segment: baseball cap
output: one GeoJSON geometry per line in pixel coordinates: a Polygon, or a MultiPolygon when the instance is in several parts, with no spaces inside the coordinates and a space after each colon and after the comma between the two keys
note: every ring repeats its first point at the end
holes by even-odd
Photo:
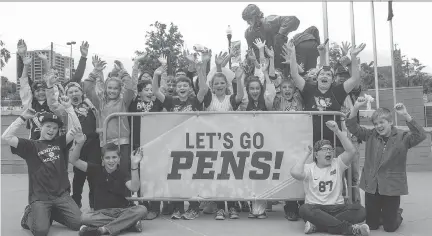
{"type": "Polygon", "coordinates": [[[42,113],[38,113],[37,117],[38,121],[42,124],[46,122],[53,122],[58,124],[59,128],[63,126],[63,123],[60,118],[56,115],[50,112],[40,112],[42,113]]]}
{"type": "Polygon", "coordinates": [[[39,89],[46,89],[47,87],[46,83],[43,81],[36,81],[38,82],[34,82],[32,85],[32,91],[35,91],[39,89]]]}

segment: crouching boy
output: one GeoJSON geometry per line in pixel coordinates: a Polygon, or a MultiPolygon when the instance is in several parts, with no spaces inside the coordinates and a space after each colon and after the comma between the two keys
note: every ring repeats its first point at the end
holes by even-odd
{"type": "MultiPolygon", "coordinates": [[[[16,137],[16,133],[20,126],[24,125],[27,121],[35,116],[36,111],[32,109],[26,109],[6,130],[2,136],[2,141],[6,142],[11,148],[12,153],[18,155],[26,161],[28,167],[29,187],[29,204],[25,209],[21,222],[23,228],[31,231],[34,236],[47,236],[53,220],[58,222],[73,230],[77,231],[81,225],[80,221],[81,211],[71,197],[69,192],[70,186],[67,169],[68,163],[65,154],[68,149],[68,144],[73,141],[73,133],[71,129],[66,135],[58,136],[58,133],[63,124],[59,117],[49,112],[44,112],[38,113],[36,119],[41,124],[40,129],[40,134],[38,140],[25,139],[16,137]]],[[[67,97],[61,100],[63,105],[70,108],[66,109],[69,116],[76,116],[67,97]]]]}
{"type": "Polygon", "coordinates": [[[348,130],[359,139],[366,142],[365,157],[365,161],[359,187],[365,191],[366,222],[372,230],[376,230],[382,224],[385,231],[390,232],[396,231],[400,226],[403,219],[401,215],[403,210],[400,207],[400,196],[408,194],[406,167],[407,155],[408,149],[414,147],[426,139],[425,131],[408,113],[405,106],[400,103],[395,106],[396,113],[405,118],[409,131],[402,131],[393,126],[393,121],[392,112],[385,108],[379,108],[372,115],[371,120],[375,129],[367,129],[359,125],[356,121],[356,115],[360,107],[366,104],[367,100],[363,97],[359,97],[353,107],[346,123],[348,130]]]}
{"type": "Polygon", "coordinates": [[[70,157],[70,163],[79,169],[89,174],[94,182],[95,190],[94,212],[83,213],[81,219],[83,225],[80,230],[79,236],[109,235],[117,235],[123,231],[130,230],[138,232],[142,231],[141,219],[147,215],[147,209],[143,206],[133,206],[126,198],[128,191],[137,192],[140,187],[140,182],[138,172],[138,165],[143,157],[143,153],[141,149],[135,152],[131,159],[131,173],[124,173],[119,169],[120,159],[119,146],[112,143],[106,144],[102,149],[102,166],[84,161],[79,159],[81,150],[86,138],[80,129],[75,134],[75,139],[76,145],[70,157]]]}
{"type": "Polygon", "coordinates": [[[291,174],[295,179],[303,181],[305,194],[305,204],[300,207],[299,213],[306,223],[305,226],[305,233],[308,234],[316,232],[326,232],[332,234],[337,234],[363,236],[369,235],[369,227],[365,224],[357,224],[364,221],[366,213],[364,208],[359,204],[345,204],[342,194],[343,182],[342,178],[345,171],[351,163],[355,155],[356,149],[347,136],[347,134],[341,131],[335,121],[326,122],[327,127],[335,133],[341,142],[345,151],[335,159],[334,156],[334,151],[329,140],[324,140],[317,141],[314,146],[314,162],[305,165],[305,162],[312,153],[312,148],[309,146],[309,152],[291,169],[291,174]]]}

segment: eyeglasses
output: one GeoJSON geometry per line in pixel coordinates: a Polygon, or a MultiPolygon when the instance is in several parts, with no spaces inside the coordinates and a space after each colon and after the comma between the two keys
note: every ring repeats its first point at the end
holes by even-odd
{"type": "Polygon", "coordinates": [[[322,148],[318,151],[322,151],[326,152],[330,151],[333,152],[334,150],[334,148],[322,148]]]}

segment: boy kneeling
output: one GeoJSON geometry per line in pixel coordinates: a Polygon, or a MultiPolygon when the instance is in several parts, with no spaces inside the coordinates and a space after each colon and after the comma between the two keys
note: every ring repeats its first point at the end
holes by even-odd
{"type": "Polygon", "coordinates": [[[120,162],[119,147],[112,143],[106,144],[102,149],[102,166],[84,161],[79,159],[81,150],[86,138],[80,129],[75,134],[75,139],[76,145],[70,157],[70,163],[80,170],[89,174],[94,182],[95,190],[94,212],[83,213],[81,219],[83,225],[80,230],[79,236],[117,235],[124,230],[142,231],[141,219],[147,215],[147,209],[143,206],[133,206],[126,198],[128,191],[137,192],[140,187],[140,182],[138,172],[138,165],[143,157],[143,153],[141,149],[135,152],[131,159],[131,173],[123,173],[118,167],[120,162]]]}
{"type": "Polygon", "coordinates": [[[408,113],[405,106],[400,103],[395,106],[396,113],[404,117],[406,121],[409,131],[402,131],[393,126],[393,119],[392,112],[385,108],[378,108],[372,115],[371,120],[375,129],[366,129],[355,122],[355,117],[360,107],[366,104],[367,100],[363,97],[359,97],[352,108],[351,113],[346,123],[348,130],[359,139],[366,142],[365,157],[365,161],[359,187],[365,191],[365,206],[367,211],[366,222],[370,227],[371,230],[377,230],[381,224],[386,232],[395,232],[400,226],[403,219],[401,215],[403,210],[400,207],[400,196],[408,194],[406,167],[407,153],[410,148],[414,147],[426,139],[426,135],[425,131],[408,113]]]}
{"type": "Polygon", "coordinates": [[[334,159],[334,151],[329,140],[324,140],[317,141],[314,146],[314,162],[309,164],[304,164],[313,151],[309,146],[309,152],[291,169],[291,174],[295,179],[304,181],[305,200],[305,204],[300,207],[299,212],[300,216],[306,221],[305,228],[305,233],[308,234],[316,232],[327,232],[331,234],[337,234],[363,236],[369,235],[369,227],[365,224],[357,224],[364,221],[366,215],[365,208],[358,204],[344,204],[344,199],[342,195],[343,180],[342,180],[344,172],[351,163],[355,155],[356,149],[347,136],[347,134],[341,131],[335,121],[326,122],[327,127],[335,133],[341,142],[345,152],[334,159]]]}

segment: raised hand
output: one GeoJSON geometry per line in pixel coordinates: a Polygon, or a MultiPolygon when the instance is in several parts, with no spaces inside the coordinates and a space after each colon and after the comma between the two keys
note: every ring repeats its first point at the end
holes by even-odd
{"type": "Polygon", "coordinates": [[[27,108],[26,111],[25,109],[21,115],[25,120],[31,119],[32,118],[36,115],[36,111],[35,110],[31,108],[27,108]]]}
{"type": "Polygon", "coordinates": [[[270,47],[270,48],[266,46],[265,47],[265,51],[270,58],[274,58],[274,52],[273,47],[270,47]]]}
{"type": "Polygon", "coordinates": [[[134,151],[134,152],[131,158],[131,167],[136,168],[138,168],[139,165],[144,156],[143,148],[141,147],[134,151]]]}
{"type": "Polygon", "coordinates": [[[122,62],[118,60],[114,60],[114,67],[113,72],[116,71],[120,71],[125,69],[123,64],[122,62]]]}
{"type": "Polygon", "coordinates": [[[395,108],[396,113],[402,116],[407,116],[408,114],[407,110],[404,104],[400,103],[397,103],[394,108],[395,108]]]}
{"type": "Polygon", "coordinates": [[[48,59],[48,58],[44,53],[40,52],[36,53],[36,54],[38,57],[39,58],[44,61],[47,61],[48,59]]]}
{"type": "Polygon", "coordinates": [[[342,52],[342,56],[346,56],[349,52],[350,49],[352,48],[350,43],[348,42],[342,42],[342,49],[341,47],[342,52]]]}
{"type": "Polygon", "coordinates": [[[357,47],[358,46],[353,46],[353,48],[351,50],[351,58],[355,57],[362,51],[363,51],[366,46],[367,45],[363,43],[361,44],[357,47]]]}
{"type": "Polygon", "coordinates": [[[85,41],[83,41],[81,46],[80,47],[81,56],[85,58],[87,57],[88,53],[89,45],[87,41],[83,42],[85,41]]]}
{"type": "Polygon", "coordinates": [[[17,44],[17,54],[18,52],[19,56],[24,57],[26,55],[27,51],[27,47],[25,41],[22,39],[20,39],[17,44]]]}
{"type": "Polygon", "coordinates": [[[196,53],[192,54],[189,53],[189,50],[185,49],[187,50],[183,50],[183,56],[188,60],[189,64],[194,63],[195,63],[197,59],[197,55],[196,53]]]}
{"type": "Polygon", "coordinates": [[[160,67],[155,70],[154,75],[160,76],[166,71],[167,67],[166,63],[165,65],[161,65],[160,67]]]}
{"type": "Polygon", "coordinates": [[[304,66],[303,62],[299,65],[302,70],[304,70],[304,66]]]}
{"type": "Polygon", "coordinates": [[[291,41],[289,41],[289,42],[283,45],[281,56],[284,58],[285,62],[281,62],[284,64],[290,64],[291,56],[291,55],[295,55],[295,47],[293,42],[291,41]]]}
{"type": "MultiPolygon", "coordinates": [[[[203,63],[206,63],[211,60],[212,55],[212,51],[211,50],[207,50],[209,51],[203,52],[201,54],[201,58],[203,63]]],[[[198,72],[198,69],[197,70],[198,72]]]]}
{"type": "Polygon", "coordinates": [[[99,57],[97,61],[94,61],[94,69],[98,71],[102,71],[106,68],[106,64],[108,64],[104,61],[102,61],[99,57]]]}
{"type": "Polygon", "coordinates": [[[309,145],[305,148],[308,155],[309,155],[313,153],[313,149],[311,145],[309,145]]]}
{"type": "Polygon", "coordinates": [[[163,65],[166,65],[167,63],[167,56],[166,56],[163,54],[161,54],[159,58],[158,57],[158,61],[163,65]]]}
{"type": "Polygon", "coordinates": [[[64,95],[65,96],[62,96],[59,98],[60,104],[64,106],[65,109],[72,107],[71,101],[69,97],[64,95]]]}
{"type": "Polygon", "coordinates": [[[325,53],[326,49],[326,44],[320,44],[317,48],[317,50],[321,53],[325,53]]]}
{"type": "Polygon", "coordinates": [[[334,132],[336,132],[340,131],[338,125],[335,121],[331,120],[329,121],[327,121],[326,124],[327,127],[334,132]]]}
{"type": "Polygon", "coordinates": [[[254,45],[260,50],[264,49],[266,41],[262,42],[260,38],[256,38],[258,39],[255,39],[254,45]]]}
{"type": "Polygon", "coordinates": [[[74,127],[71,131],[71,135],[74,137],[75,143],[80,144],[84,143],[86,140],[86,136],[82,131],[81,127],[74,127]]]}
{"type": "Polygon", "coordinates": [[[30,53],[26,53],[26,54],[23,58],[23,64],[28,66],[29,65],[32,63],[32,57],[30,53]]]}
{"type": "Polygon", "coordinates": [[[101,59],[96,55],[92,57],[92,64],[95,68],[96,64],[97,63],[101,61],[101,59]]]}
{"type": "Polygon", "coordinates": [[[219,55],[216,54],[215,57],[215,61],[216,65],[222,65],[222,64],[227,56],[228,56],[228,53],[226,52],[222,54],[222,53],[221,51],[219,55]]]}
{"type": "Polygon", "coordinates": [[[364,97],[358,97],[354,105],[355,108],[358,109],[363,106],[367,104],[368,101],[369,100],[364,97]]]}

